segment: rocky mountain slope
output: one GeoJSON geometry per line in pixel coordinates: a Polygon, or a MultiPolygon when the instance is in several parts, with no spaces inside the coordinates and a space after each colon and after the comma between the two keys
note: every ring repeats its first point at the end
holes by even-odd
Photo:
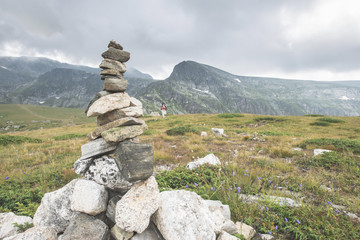
{"type": "MultiPolygon", "coordinates": [[[[102,82],[99,75],[100,69],[62,63],[52,60],[44,58],[38,58],[22,57],[18,58],[12,57],[0,57],[0,103],[20,103],[61,107],[84,108],[96,93],[102,90],[102,82]]],[[[128,81],[129,94],[135,95],[138,89],[146,86],[150,83],[154,81],[150,75],[141,73],[140,71],[130,68],[125,76],[128,81]]]]}
{"type": "Polygon", "coordinates": [[[292,115],[315,114],[333,115],[354,116],[360,115],[360,81],[347,81],[327,82],[294,80],[267,78],[239,76],[231,74],[207,65],[201,64],[191,61],[184,61],[174,67],[174,69],[170,77],[163,81],[154,82],[138,92],[136,97],[140,99],[148,111],[156,110],[162,101],[166,102],[169,111],[176,114],[189,113],[206,113],[239,112],[275,115],[292,115]]]}
{"type": "MultiPolygon", "coordinates": [[[[176,114],[238,112],[275,115],[293,115],[316,114],[350,116],[360,116],[360,81],[338,81],[332,82],[295,80],[241,76],[235,75],[210,66],[191,61],[184,61],[175,66],[171,75],[163,81],[154,81],[150,75],[142,73],[135,69],[128,69],[125,76],[128,81],[128,92],[143,102],[146,115],[159,109],[161,102],[167,102],[168,112],[176,114]]],[[[85,108],[91,97],[102,89],[102,84],[99,80],[99,69],[62,63],[44,58],[14,57],[0,57],[0,103],[22,103],[62,107],[85,108]]]]}

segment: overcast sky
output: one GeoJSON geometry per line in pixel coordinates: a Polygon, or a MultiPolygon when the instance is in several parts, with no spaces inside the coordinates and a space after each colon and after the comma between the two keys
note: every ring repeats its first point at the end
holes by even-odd
{"type": "Polygon", "coordinates": [[[9,0],[0,0],[0,56],[42,56],[69,63],[96,66],[102,61],[101,54],[106,50],[109,40],[113,39],[122,44],[125,50],[131,52],[131,58],[127,64],[158,79],[163,79],[169,76],[174,66],[183,60],[192,60],[219,68],[237,75],[260,76],[316,80],[360,80],[360,0],[177,0],[9,0]]]}

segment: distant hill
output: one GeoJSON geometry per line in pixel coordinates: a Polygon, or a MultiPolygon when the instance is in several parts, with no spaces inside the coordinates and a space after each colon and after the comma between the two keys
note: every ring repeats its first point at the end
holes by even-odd
{"type": "MultiPolygon", "coordinates": [[[[293,115],[316,114],[348,116],[360,116],[360,81],[341,81],[329,82],[296,80],[242,76],[235,75],[207,65],[191,61],[184,61],[175,66],[173,71],[167,79],[160,81],[155,80],[150,76],[130,67],[124,76],[128,81],[128,87],[127,91],[131,96],[135,96],[143,102],[145,113],[149,114],[153,111],[159,111],[161,102],[167,102],[168,112],[173,114],[238,112],[273,115],[293,115]]],[[[11,103],[43,105],[59,107],[85,108],[96,93],[102,90],[104,82],[100,80],[99,69],[90,67],[67,64],[44,58],[15,57],[0,57],[0,103],[11,103]]]]}
{"type": "Polygon", "coordinates": [[[295,80],[254,77],[238,76],[210,66],[191,61],[184,61],[175,66],[173,72],[166,80],[154,82],[139,91],[136,96],[142,101],[147,111],[158,111],[161,102],[166,102],[168,107],[168,111],[176,114],[193,113],[208,113],[239,112],[259,114],[278,115],[293,115],[316,114],[350,116],[356,116],[360,115],[360,81],[340,81],[330,82],[295,80]]]}
{"type": "MultiPolygon", "coordinates": [[[[0,57],[0,103],[14,103],[42,105],[57,107],[85,108],[96,93],[102,90],[103,86],[103,82],[99,76],[100,69],[63,63],[58,62],[47,58],[23,57],[0,57]]],[[[135,95],[139,89],[154,81],[150,75],[142,73],[135,69],[129,67],[129,71],[124,75],[128,82],[128,88],[127,92],[131,95],[135,95]]]]}

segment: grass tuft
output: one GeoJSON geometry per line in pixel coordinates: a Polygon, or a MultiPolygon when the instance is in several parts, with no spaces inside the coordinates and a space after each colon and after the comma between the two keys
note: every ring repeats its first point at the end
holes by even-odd
{"type": "Polygon", "coordinates": [[[0,135],[0,145],[5,146],[12,144],[32,143],[40,143],[43,141],[40,139],[35,138],[20,136],[2,135],[0,135]]]}
{"type": "Polygon", "coordinates": [[[166,134],[170,136],[183,135],[186,133],[191,133],[200,134],[200,132],[199,130],[189,126],[180,126],[182,127],[178,127],[172,128],[166,131],[166,134]]]}

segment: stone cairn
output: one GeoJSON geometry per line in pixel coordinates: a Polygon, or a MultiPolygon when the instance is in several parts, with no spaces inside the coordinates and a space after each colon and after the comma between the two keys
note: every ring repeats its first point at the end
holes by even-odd
{"type": "MultiPolygon", "coordinates": [[[[90,103],[86,113],[88,117],[97,117],[97,126],[95,130],[88,134],[89,143],[82,145],[81,150],[82,156],[74,163],[74,171],[83,178],[75,179],[62,188],[50,193],[46,193],[32,220],[34,227],[22,233],[14,235],[15,230],[11,229],[0,230],[0,239],[12,240],[17,239],[35,240],[44,239],[75,240],[73,239],[102,240],[114,239],[119,240],[177,240],[204,239],[215,240],[238,239],[231,235],[237,233],[237,227],[230,219],[229,205],[222,205],[220,201],[203,200],[200,196],[193,192],[183,190],[159,192],[158,185],[153,175],[153,149],[151,145],[140,143],[138,138],[147,128],[144,120],[137,118],[143,115],[141,102],[125,93],[127,86],[127,82],[123,76],[126,70],[125,62],[129,61],[130,53],[123,50],[122,46],[114,41],[110,41],[108,48],[102,55],[104,59],[100,65],[102,69],[100,73],[104,82],[104,90],[99,92],[90,103]]],[[[14,217],[10,215],[0,215],[0,220],[14,217]]]]}

